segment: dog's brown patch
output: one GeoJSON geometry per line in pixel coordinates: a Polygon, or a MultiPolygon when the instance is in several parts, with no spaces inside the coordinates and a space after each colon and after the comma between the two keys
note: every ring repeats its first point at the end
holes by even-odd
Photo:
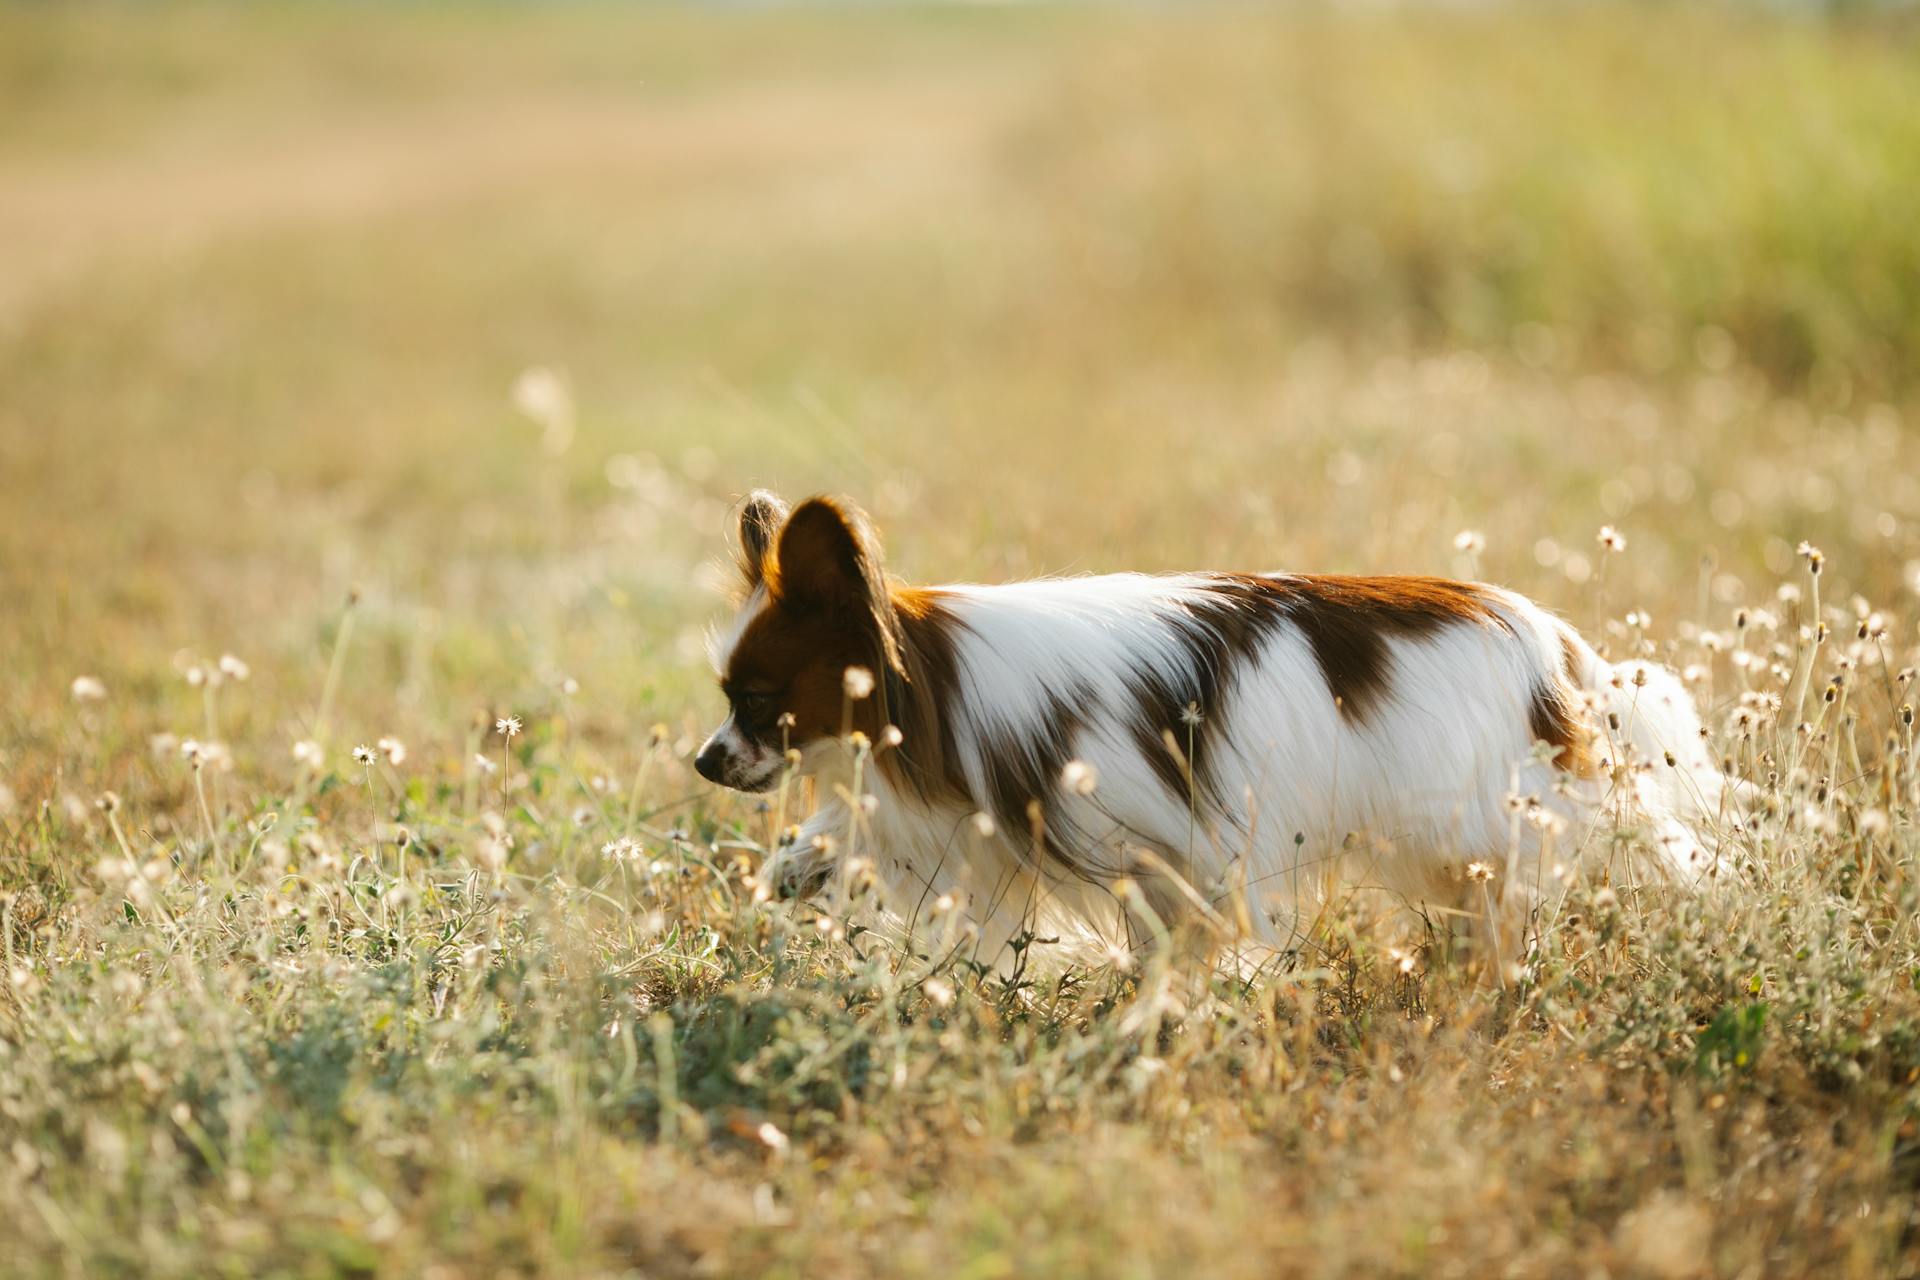
{"type": "Polygon", "coordinates": [[[1346,719],[1363,724],[1390,692],[1392,667],[1389,637],[1426,637],[1448,626],[1467,624],[1495,626],[1511,632],[1511,624],[1493,608],[1485,590],[1474,584],[1423,576],[1356,577],[1327,575],[1276,579],[1276,586],[1289,597],[1288,616],[1306,637],[1329,688],[1346,719]]]}
{"type": "Polygon", "coordinates": [[[1562,660],[1560,670],[1542,681],[1534,690],[1529,707],[1529,727],[1535,741],[1544,741],[1556,748],[1554,765],[1561,770],[1582,777],[1592,776],[1597,767],[1593,752],[1593,735],[1579,695],[1583,657],[1571,633],[1562,633],[1562,660]]]}
{"type": "Polygon", "coordinates": [[[1512,634],[1511,623],[1495,609],[1487,591],[1473,584],[1430,577],[1264,576],[1222,573],[1210,577],[1204,591],[1152,625],[1172,626],[1184,660],[1173,667],[1143,664],[1130,678],[1137,706],[1129,721],[1129,734],[1168,788],[1181,796],[1196,793],[1222,804],[1213,758],[1230,737],[1224,722],[1231,716],[1232,691],[1244,666],[1257,661],[1263,644],[1285,624],[1293,624],[1307,642],[1341,716],[1352,723],[1363,723],[1392,691],[1392,638],[1425,636],[1451,625],[1492,625],[1512,634]]]}
{"type": "Polygon", "coordinates": [[[1288,619],[1285,601],[1266,579],[1222,577],[1200,597],[1183,602],[1177,613],[1149,624],[1172,626],[1184,660],[1177,668],[1142,664],[1129,677],[1135,704],[1127,723],[1130,736],[1168,790],[1186,797],[1196,792],[1220,804],[1212,763],[1217,744],[1224,739],[1223,719],[1242,665],[1256,661],[1261,643],[1288,619]]]}
{"type": "Polygon", "coordinates": [[[902,731],[901,746],[882,752],[877,761],[889,777],[902,782],[923,801],[964,798],[967,786],[959,773],[959,757],[952,730],[951,700],[959,685],[957,642],[961,624],[947,605],[945,593],[930,589],[896,588],[891,593],[892,610],[898,626],[899,667],[887,669],[880,684],[879,716],[902,731]]]}

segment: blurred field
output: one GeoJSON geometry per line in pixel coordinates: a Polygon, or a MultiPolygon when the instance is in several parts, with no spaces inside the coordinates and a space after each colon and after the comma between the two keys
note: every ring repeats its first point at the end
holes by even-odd
{"type": "Polygon", "coordinates": [[[1920,617],[1920,50],[1911,21],[1653,6],[1374,13],[1113,9],[77,7],[0,9],[0,1021],[0,1272],[35,1274],[1880,1275],[1920,1269],[1920,1011],[1911,683],[1920,617]],[[1722,747],[1769,794],[1737,886],[1684,907],[1583,884],[1518,981],[1502,988],[1424,950],[1402,957],[1358,899],[1339,898],[1300,972],[1189,1007],[1166,965],[1006,982],[900,955],[752,902],[740,879],[768,835],[764,816],[701,787],[685,758],[718,705],[701,653],[728,503],[759,485],[850,494],[876,513],[897,569],[918,580],[1195,566],[1472,573],[1529,592],[1620,652],[1646,643],[1694,673],[1722,747]],[[1803,539],[1823,549],[1824,639],[1797,735],[1789,687],[1814,620],[1803,539]],[[571,410],[543,430],[511,394],[524,369],[558,370],[571,410]],[[406,759],[357,765],[347,752],[388,735],[406,759]],[[231,652],[250,674],[191,684],[231,652]],[[179,739],[224,747],[196,772],[179,739]]]}

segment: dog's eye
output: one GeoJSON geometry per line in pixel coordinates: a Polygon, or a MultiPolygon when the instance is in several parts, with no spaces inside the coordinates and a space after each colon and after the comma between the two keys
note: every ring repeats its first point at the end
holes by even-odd
{"type": "Polygon", "coordinates": [[[771,718],[776,702],[775,694],[755,692],[737,694],[732,701],[736,717],[744,721],[755,722],[771,718]]]}

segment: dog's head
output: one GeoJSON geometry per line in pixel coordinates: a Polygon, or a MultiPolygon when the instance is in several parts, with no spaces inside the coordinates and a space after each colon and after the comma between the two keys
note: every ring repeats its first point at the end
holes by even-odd
{"type": "Polygon", "coordinates": [[[700,750],[694,765],[703,778],[738,790],[756,792],[772,789],[787,766],[789,750],[798,753],[798,770],[807,773],[823,751],[857,730],[873,738],[884,719],[886,681],[900,670],[900,630],[885,577],[879,545],[863,512],[833,498],[811,498],[790,511],[778,497],[760,490],[740,507],[737,530],[741,596],[737,615],[728,629],[714,636],[713,659],[731,713],[700,750]]]}

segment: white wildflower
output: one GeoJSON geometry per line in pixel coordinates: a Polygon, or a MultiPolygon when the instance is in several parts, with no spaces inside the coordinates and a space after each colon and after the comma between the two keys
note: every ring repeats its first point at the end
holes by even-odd
{"type": "Polygon", "coordinates": [[[536,366],[522,372],[513,384],[512,397],[516,408],[541,428],[543,449],[551,456],[563,454],[571,444],[574,433],[574,409],[571,391],[565,378],[551,368],[536,366]]]}

